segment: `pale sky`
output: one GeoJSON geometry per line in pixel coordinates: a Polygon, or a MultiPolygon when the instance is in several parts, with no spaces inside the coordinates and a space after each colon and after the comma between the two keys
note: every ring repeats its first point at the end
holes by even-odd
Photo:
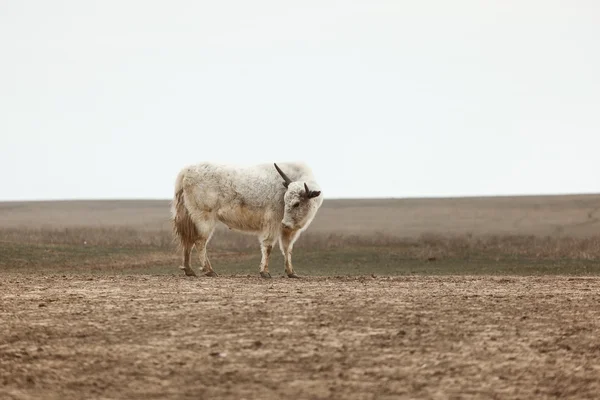
{"type": "Polygon", "coordinates": [[[301,160],[311,165],[326,198],[369,197],[419,197],[600,192],[600,1],[458,1],[222,1],[49,1],[3,0],[0,6],[0,200],[92,199],[97,198],[171,198],[177,171],[189,163],[212,161],[240,164],[301,160]]]}

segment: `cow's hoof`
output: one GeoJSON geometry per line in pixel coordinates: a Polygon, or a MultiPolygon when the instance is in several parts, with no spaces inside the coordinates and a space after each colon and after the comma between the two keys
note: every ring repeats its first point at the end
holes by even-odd
{"type": "Polygon", "coordinates": [[[189,267],[187,268],[183,266],[180,266],[179,268],[184,271],[185,275],[188,276],[197,276],[195,272],[190,268],[189,267]]]}
{"type": "Polygon", "coordinates": [[[295,273],[291,273],[293,274],[288,274],[288,278],[301,278],[295,273]]]}
{"type": "Polygon", "coordinates": [[[260,275],[263,278],[270,279],[271,277],[270,273],[268,272],[262,271],[261,270],[260,275]]]}
{"type": "Polygon", "coordinates": [[[204,274],[204,275],[208,277],[216,277],[219,275],[214,271],[210,271],[204,274]]]}

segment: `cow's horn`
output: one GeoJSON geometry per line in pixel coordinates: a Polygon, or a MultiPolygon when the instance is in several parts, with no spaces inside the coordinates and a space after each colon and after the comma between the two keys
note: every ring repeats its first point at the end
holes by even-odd
{"type": "Polygon", "coordinates": [[[284,180],[284,186],[287,188],[290,183],[292,182],[290,178],[278,167],[276,163],[274,163],[275,168],[284,180]]]}
{"type": "Polygon", "coordinates": [[[306,191],[305,196],[309,199],[311,199],[319,196],[321,192],[319,191],[310,191],[306,183],[304,183],[305,191],[306,191]]]}

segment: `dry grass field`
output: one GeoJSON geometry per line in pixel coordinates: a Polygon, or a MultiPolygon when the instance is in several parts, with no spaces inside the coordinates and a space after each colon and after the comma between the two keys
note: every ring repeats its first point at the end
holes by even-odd
{"type": "Polygon", "coordinates": [[[208,248],[218,278],[188,278],[177,267],[181,263],[171,236],[169,201],[85,201],[0,203],[0,399],[16,399],[159,399],[167,398],[296,399],[503,398],[596,398],[600,390],[600,195],[453,199],[368,200],[326,200],[316,220],[295,246],[294,265],[301,280],[283,278],[283,257],[274,251],[270,281],[258,278],[259,252],[256,239],[221,228],[208,248]]]}
{"type": "MultiPolygon", "coordinates": [[[[597,272],[597,261],[600,257],[600,195],[574,196],[503,197],[493,198],[375,200],[327,200],[309,230],[303,234],[295,246],[294,261],[299,273],[310,275],[449,273],[509,273],[514,274],[551,273],[586,274],[597,272]]],[[[0,269],[37,272],[40,268],[58,271],[146,273],[176,273],[179,260],[171,231],[169,201],[135,201],[0,202],[0,269]]],[[[217,272],[255,274],[259,260],[258,242],[254,237],[231,232],[221,226],[208,246],[217,272]]],[[[273,271],[277,272],[277,263],[282,262],[279,252],[274,252],[273,271]]]]}

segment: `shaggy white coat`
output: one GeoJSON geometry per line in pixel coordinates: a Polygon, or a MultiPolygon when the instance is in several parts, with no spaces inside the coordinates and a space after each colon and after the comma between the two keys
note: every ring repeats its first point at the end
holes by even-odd
{"type": "Polygon", "coordinates": [[[184,248],[184,264],[182,268],[187,275],[195,275],[189,263],[189,253],[194,244],[200,255],[200,262],[206,275],[216,275],[206,255],[206,245],[212,236],[218,220],[231,229],[257,236],[261,244],[262,258],[260,268],[261,277],[270,277],[268,270],[268,261],[273,246],[278,239],[285,261],[285,270],[289,277],[296,277],[291,262],[291,250],[300,233],[307,229],[323,202],[323,196],[310,168],[304,163],[296,161],[276,164],[290,180],[286,187],[284,179],[278,172],[273,164],[262,164],[245,167],[206,162],[182,168],[176,180],[172,212],[175,229],[184,248]],[[186,230],[184,225],[187,221],[193,223],[193,227],[186,230]]]}

